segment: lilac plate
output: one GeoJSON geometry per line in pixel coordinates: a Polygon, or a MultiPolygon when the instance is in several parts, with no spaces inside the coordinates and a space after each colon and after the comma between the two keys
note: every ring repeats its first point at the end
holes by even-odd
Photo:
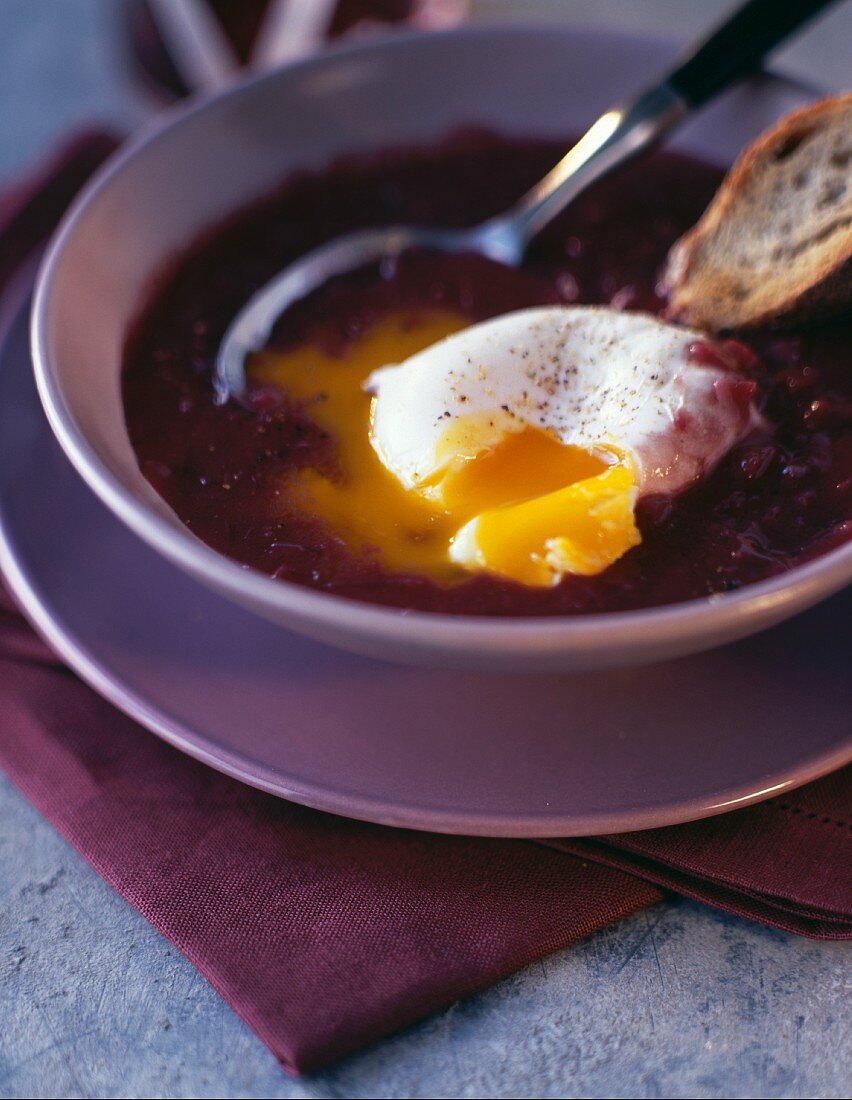
{"type": "Polygon", "coordinates": [[[530,676],[416,669],[362,658],[290,634],[200,585],[135,536],[89,490],[64,456],[47,425],[32,381],[23,308],[0,346],[0,561],[7,580],[39,630],[86,681],[126,712],[177,747],[225,772],[286,798],[347,816],[428,830],[506,836],[590,834],[658,826],[713,814],[807,781],[852,759],[850,659],[852,597],[848,592],[767,633],[710,653],[644,668],[566,675],[530,676]]]}

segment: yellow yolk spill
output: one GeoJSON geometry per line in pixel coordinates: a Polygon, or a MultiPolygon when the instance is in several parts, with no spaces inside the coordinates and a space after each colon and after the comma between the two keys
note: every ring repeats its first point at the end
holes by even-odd
{"type": "Polygon", "coordinates": [[[485,510],[541,496],[597,475],[607,468],[607,462],[579,448],[565,445],[548,432],[530,427],[506,434],[497,446],[487,451],[467,453],[460,441],[477,434],[469,428],[470,419],[461,417],[454,420],[441,436],[435,457],[448,464],[422,486],[426,494],[440,500],[441,504],[455,515],[474,515],[485,510]]]}
{"type": "Polygon", "coordinates": [[[464,548],[464,560],[532,586],[549,586],[558,582],[565,573],[592,575],[600,572],[641,540],[633,515],[637,490],[632,472],[622,466],[611,466],[598,475],[524,502],[484,512],[471,521],[469,534],[464,528],[453,542],[464,548]]]}
{"type": "Polygon", "coordinates": [[[399,362],[469,324],[467,319],[457,314],[437,313],[418,318],[390,317],[350,344],[342,357],[333,356],[316,346],[302,346],[286,352],[264,351],[254,357],[248,367],[253,381],[272,383],[288,393],[293,401],[305,404],[306,412],[317,425],[329,433],[335,445],[341,479],[332,480],[309,468],[293,472],[289,490],[298,489],[303,505],[354,550],[375,546],[383,562],[390,568],[422,572],[447,581],[467,575],[447,557],[448,544],[459,524],[439,506],[408,490],[381,464],[370,442],[371,397],[361,387],[371,371],[389,363],[399,362]]]}
{"type": "Polygon", "coordinates": [[[334,441],[340,476],[333,479],[309,467],[289,474],[288,493],[355,551],[374,548],[389,568],[423,573],[446,582],[463,579],[471,567],[489,570],[532,586],[556,584],[564,572],[590,574],[601,571],[641,540],[633,516],[637,486],[632,472],[614,452],[605,459],[565,444],[545,431],[529,427],[510,433],[488,451],[469,454],[457,446],[465,421],[454,420],[440,441],[438,458],[445,465],[430,483],[409,491],[382,464],[370,443],[371,397],[362,390],[363,382],[374,369],[399,362],[469,324],[466,318],[451,313],[434,313],[415,318],[393,315],[350,344],[339,358],[311,344],[283,352],[265,351],[253,357],[249,367],[252,381],[273,384],[288,393],[334,441]],[[467,551],[459,564],[450,558],[451,545],[459,533],[467,551]]]}

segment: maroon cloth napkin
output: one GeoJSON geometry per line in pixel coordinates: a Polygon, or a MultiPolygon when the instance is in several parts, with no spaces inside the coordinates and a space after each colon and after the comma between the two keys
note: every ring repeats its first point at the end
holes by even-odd
{"type": "MultiPolygon", "coordinates": [[[[852,938],[852,767],[775,801],[710,820],[656,831],[587,840],[501,841],[428,835],[358,823],[304,809],[251,789],[182,755],[122,715],[67,671],[17,613],[8,595],[0,587],[0,763],[11,779],[96,870],[187,956],[291,1072],[307,1072],[492,983],[502,976],[657,900],[669,889],[783,929],[819,938],[852,938]]],[[[0,199],[0,292],[44,238],[80,183],[114,144],[104,134],[91,134],[68,145],[38,177],[0,199]]]]}

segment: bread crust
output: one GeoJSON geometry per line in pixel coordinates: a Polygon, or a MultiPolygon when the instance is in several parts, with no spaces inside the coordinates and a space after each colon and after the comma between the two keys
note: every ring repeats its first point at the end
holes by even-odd
{"type": "Polygon", "coordinates": [[[669,300],[666,315],[673,320],[714,331],[741,330],[766,325],[780,326],[829,317],[852,305],[852,221],[844,219],[828,244],[821,247],[818,262],[812,265],[806,280],[795,280],[764,305],[742,303],[741,282],[732,269],[707,260],[714,238],[755,178],[770,161],[784,158],[786,148],[794,152],[801,138],[811,135],[823,122],[836,114],[849,113],[850,144],[852,140],[852,92],[815,102],[787,116],[741,153],[699,222],[672,246],[663,279],[669,300]]]}

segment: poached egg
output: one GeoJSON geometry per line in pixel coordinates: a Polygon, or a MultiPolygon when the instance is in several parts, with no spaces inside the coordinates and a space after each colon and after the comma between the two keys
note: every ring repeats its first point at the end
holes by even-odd
{"type": "Polygon", "coordinates": [[[471,327],[438,342],[401,363],[372,372],[364,386],[372,398],[370,439],[378,459],[408,493],[417,494],[453,515],[468,516],[451,538],[449,558],[467,570],[487,569],[530,585],[556,585],[566,573],[598,574],[641,540],[634,516],[637,499],[651,493],[676,494],[712,470],[722,457],[760,421],[752,401],[755,386],[726,365],[724,349],[697,331],[671,326],[649,315],[595,307],[548,307],[517,311],[471,327]]]}
{"type": "Polygon", "coordinates": [[[326,468],[294,467],[281,491],[282,502],[317,520],[321,531],[390,568],[452,584],[481,570],[532,586],[553,586],[567,574],[600,573],[642,539],[634,518],[637,500],[649,493],[677,493],[707,473],[760,420],[751,400],[755,386],[738,373],[725,345],[646,315],[603,308],[549,307],[517,311],[473,326],[458,313],[392,314],[360,334],[338,352],[310,343],[282,351],[266,349],[249,365],[253,382],[271,383],[304,412],[329,440],[335,454],[326,468]]]}

